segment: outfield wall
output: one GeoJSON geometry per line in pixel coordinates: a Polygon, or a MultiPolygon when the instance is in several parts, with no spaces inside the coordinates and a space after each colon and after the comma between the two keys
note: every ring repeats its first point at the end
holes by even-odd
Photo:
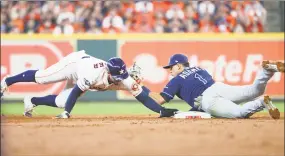
{"type": "MultiPolygon", "coordinates": [[[[181,53],[185,54],[189,57],[191,65],[198,65],[209,71],[213,76],[216,81],[220,81],[234,85],[243,85],[252,83],[259,67],[260,62],[265,59],[274,60],[284,60],[284,36],[280,33],[258,34],[246,34],[242,35],[236,34],[186,34],[181,34],[111,34],[93,35],[81,34],[70,36],[56,36],[44,34],[38,35],[7,35],[1,34],[1,79],[8,74],[12,75],[28,69],[44,69],[60,60],[69,53],[84,49],[89,54],[105,60],[114,56],[118,56],[123,58],[129,68],[135,62],[143,68],[144,82],[151,90],[159,92],[170,78],[168,72],[161,67],[167,63],[170,56],[175,53],[181,53]]],[[[9,88],[9,93],[4,100],[20,100],[26,95],[30,95],[41,96],[60,92],[64,87],[65,83],[52,84],[48,85],[41,85],[26,83],[20,83],[9,88]]],[[[91,101],[94,100],[120,100],[135,99],[127,93],[120,91],[118,92],[108,91],[99,93],[89,92],[79,100],[91,101]]],[[[279,74],[275,74],[269,83],[266,93],[277,98],[284,98],[284,75],[279,74]]]]}

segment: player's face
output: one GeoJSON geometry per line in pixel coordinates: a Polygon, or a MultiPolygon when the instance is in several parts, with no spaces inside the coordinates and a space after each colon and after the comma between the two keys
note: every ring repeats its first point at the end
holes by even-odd
{"type": "Polygon", "coordinates": [[[109,74],[108,80],[111,85],[112,83],[116,85],[120,82],[121,82],[121,80],[117,80],[113,77],[110,75],[109,74]]]}
{"type": "Polygon", "coordinates": [[[183,71],[183,66],[179,64],[177,64],[171,67],[170,68],[170,74],[175,77],[176,76],[183,71]]]}

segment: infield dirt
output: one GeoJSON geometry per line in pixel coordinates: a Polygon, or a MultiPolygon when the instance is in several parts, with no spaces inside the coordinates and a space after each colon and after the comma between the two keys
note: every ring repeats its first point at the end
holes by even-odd
{"type": "Polygon", "coordinates": [[[160,119],[153,115],[145,116],[74,116],[70,119],[66,120],[54,119],[50,116],[39,116],[32,118],[27,118],[20,116],[1,116],[1,155],[7,156],[26,155],[66,155],[70,156],[77,155],[127,155],[131,156],[142,155],[178,155],[221,156],[225,155],[230,156],[240,155],[247,156],[260,156],[265,155],[276,156],[280,156],[284,155],[284,112],[280,120],[273,120],[266,114],[259,114],[254,116],[250,119],[178,119],[166,118],[160,119]]]}

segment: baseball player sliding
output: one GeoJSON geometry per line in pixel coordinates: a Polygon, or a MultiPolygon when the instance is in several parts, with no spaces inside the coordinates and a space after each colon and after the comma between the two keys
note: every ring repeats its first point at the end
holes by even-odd
{"type": "MultiPolygon", "coordinates": [[[[284,62],[277,62],[263,61],[261,70],[258,73],[254,81],[251,85],[235,86],[228,85],[221,82],[215,82],[210,74],[204,69],[197,67],[189,67],[188,58],[182,54],[175,54],[170,59],[168,65],[163,68],[168,69],[173,77],[165,87],[161,93],[157,93],[151,92],[150,95],[157,103],[161,105],[173,99],[175,95],[186,102],[192,107],[191,111],[200,111],[208,113],[214,117],[231,118],[248,118],[255,113],[260,111],[266,108],[269,112],[270,116],[275,119],[280,119],[280,112],[273,104],[269,96],[258,97],[264,94],[268,80],[273,76],[275,72],[284,72],[284,62]],[[242,105],[238,105],[243,102],[247,102],[242,105]]],[[[171,117],[176,114],[178,110],[176,112],[173,108],[171,117]]],[[[161,117],[166,117],[168,116],[161,115],[161,117]]]]}
{"type": "Polygon", "coordinates": [[[33,108],[39,105],[46,105],[48,106],[64,108],[64,112],[56,116],[56,118],[70,118],[70,114],[76,102],[78,97],[88,90],[93,91],[118,90],[128,90],[138,101],[142,103],[148,108],[158,113],[160,112],[165,116],[171,116],[173,109],[167,109],[157,104],[153,99],[149,97],[149,90],[145,87],[140,86],[134,79],[130,77],[123,60],[116,57],[110,59],[106,62],[102,60],[86,54],[84,50],[78,52],[74,52],[65,57],[55,64],[43,70],[28,70],[17,75],[4,77],[1,83],[1,99],[8,87],[16,83],[23,82],[32,82],[40,84],[45,84],[54,83],[62,81],[67,81],[67,88],[57,95],[49,95],[42,97],[24,97],[24,116],[32,117],[33,108]]]}

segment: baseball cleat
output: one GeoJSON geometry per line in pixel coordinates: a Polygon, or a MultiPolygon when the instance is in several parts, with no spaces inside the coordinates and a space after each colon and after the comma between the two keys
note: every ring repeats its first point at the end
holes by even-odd
{"type": "Polygon", "coordinates": [[[64,111],[64,112],[60,114],[55,117],[57,119],[66,119],[70,118],[70,114],[66,111],[64,111]]]}
{"type": "Polygon", "coordinates": [[[1,100],[4,94],[4,91],[5,93],[8,89],[7,83],[6,82],[6,78],[9,76],[6,76],[2,79],[1,84],[1,100]]]}
{"type": "Polygon", "coordinates": [[[270,97],[267,95],[266,96],[265,94],[264,99],[265,108],[268,109],[270,116],[274,119],[279,119],[280,117],[280,113],[279,111],[273,104],[270,97]]]}
{"type": "Polygon", "coordinates": [[[270,61],[266,60],[262,62],[262,67],[267,70],[269,71],[276,72],[283,72],[283,74],[285,70],[284,63],[285,62],[277,61],[270,61]]]}
{"type": "Polygon", "coordinates": [[[31,101],[32,98],[27,96],[24,98],[24,116],[28,117],[32,117],[33,110],[36,105],[34,105],[31,101]]]}

